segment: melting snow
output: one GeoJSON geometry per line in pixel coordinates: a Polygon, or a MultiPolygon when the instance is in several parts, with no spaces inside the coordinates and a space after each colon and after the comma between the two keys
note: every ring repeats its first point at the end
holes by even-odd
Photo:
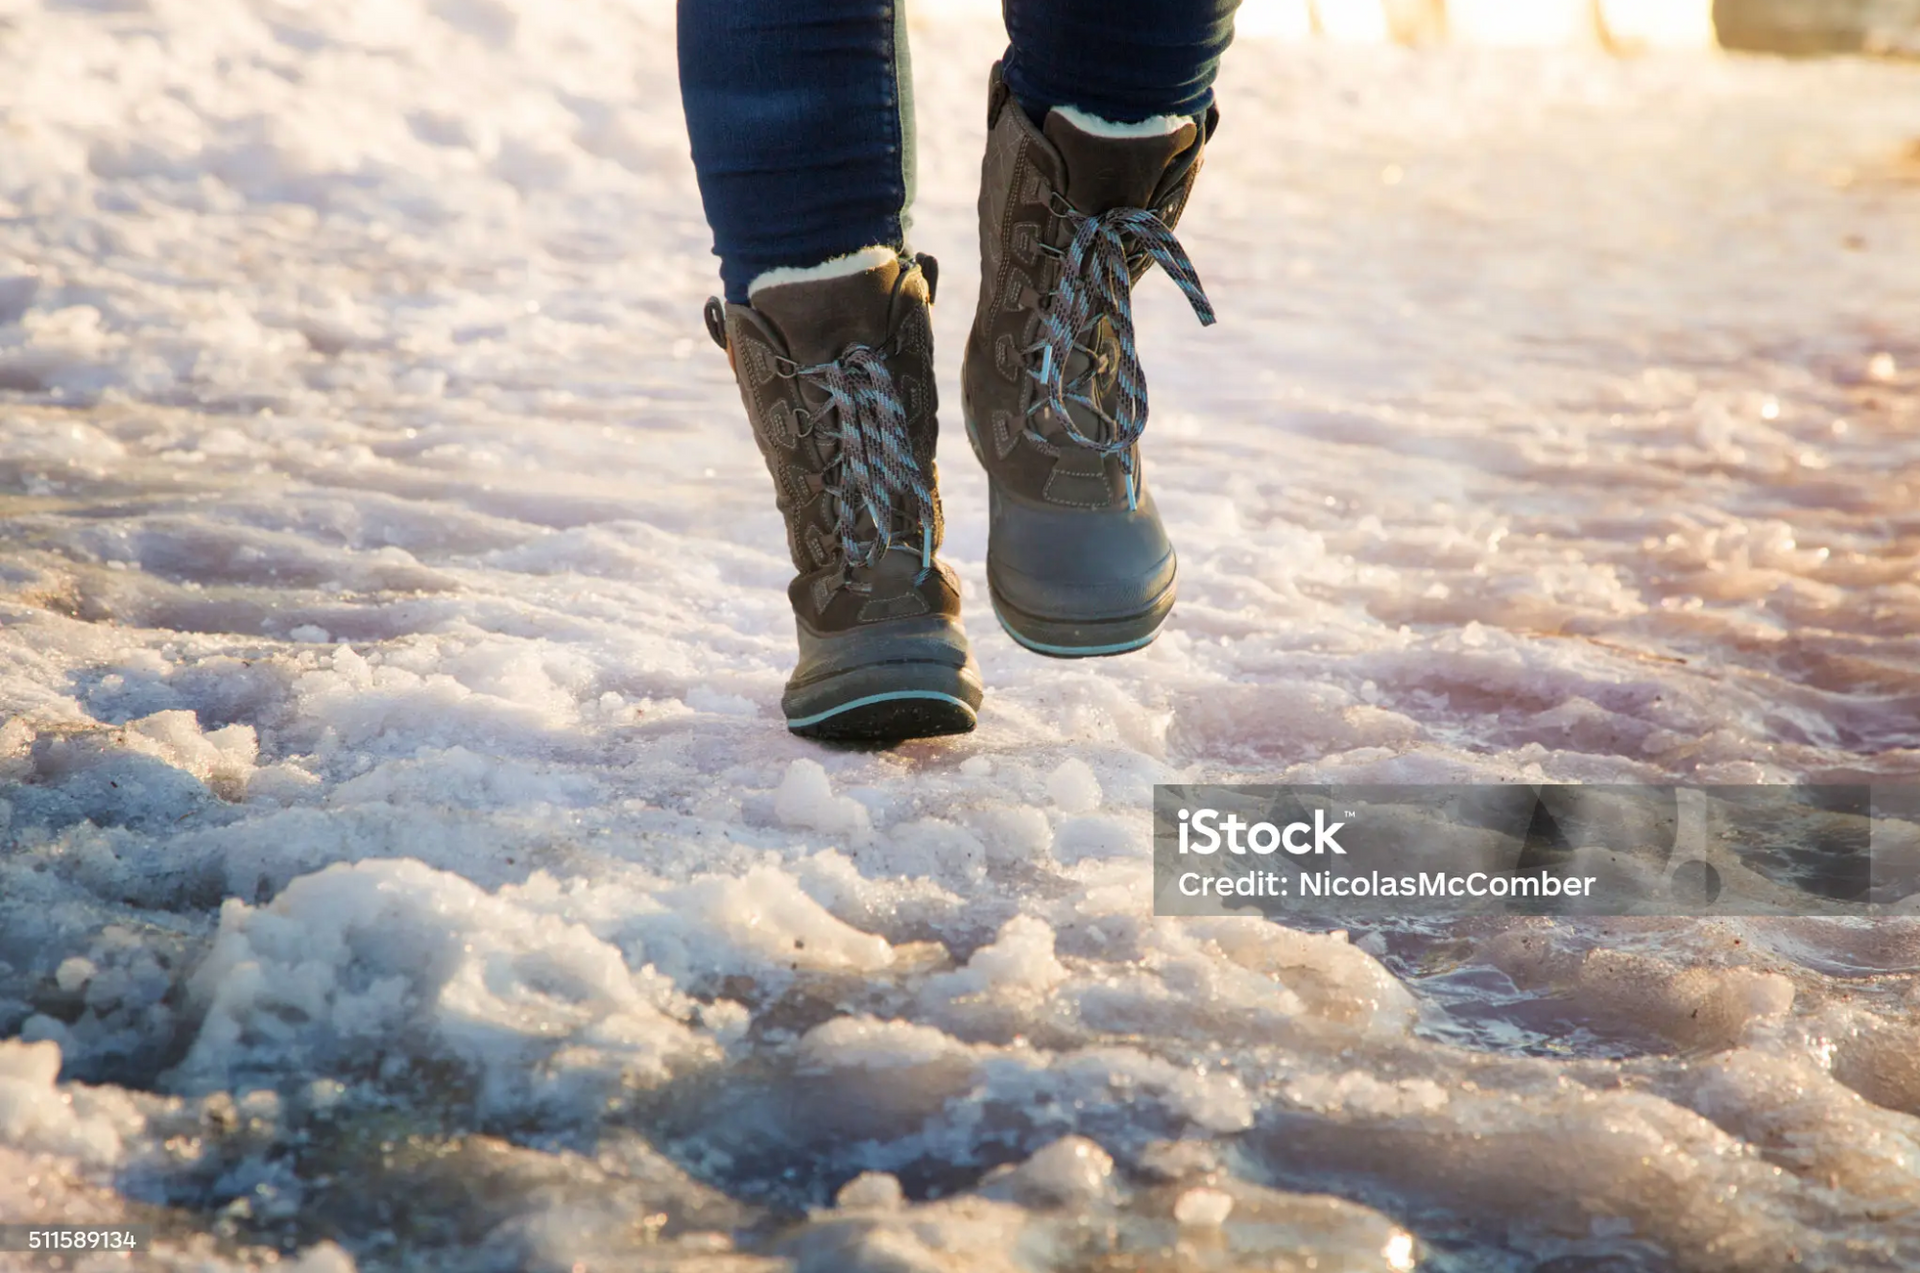
{"type": "Polygon", "coordinates": [[[953,1270],[1140,1268],[1858,1270],[1920,1263],[1920,931],[1912,921],[1484,922],[1312,933],[1246,920],[1155,920],[1148,912],[1146,798],[1155,781],[1913,779],[1919,769],[1920,193],[1911,151],[1920,75],[1902,66],[1241,41],[1225,67],[1222,128],[1182,233],[1223,317],[1203,333],[1160,280],[1142,286],[1155,484],[1182,553],[1182,602],[1168,636],[1131,659],[1055,665],[1015,649],[985,609],[983,483],[955,432],[984,76],[1001,37],[982,5],[915,14],[923,166],[918,245],[939,254],[950,539],[990,696],[977,734],[880,752],[820,750],[785,734],[776,707],[791,650],[784,541],[724,364],[697,328],[712,276],[675,94],[665,5],[511,0],[0,4],[0,1086],[0,1217],[154,1222],[160,1268],[400,1269],[953,1270]]]}

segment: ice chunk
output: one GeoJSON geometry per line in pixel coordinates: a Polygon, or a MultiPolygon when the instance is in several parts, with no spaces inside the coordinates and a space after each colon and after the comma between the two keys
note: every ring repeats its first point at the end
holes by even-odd
{"type": "Polygon", "coordinates": [[[1002,927],[994,942],[975,951],[963,970],[937,978],[929,984],[952,994],[1034,993],[1047,991],[1065,980],[1068,973],[1055,956],[1053,930],[1039,917],[1022,915],[1011,919],[1002,927]]]}
{"type": "Polygon", "coordinates": [[[1100,785],[1090,766],[1079,757],[1070,757],[1053,770],[1046,779],[1046,786],[1049,796],[1062,811],[1071,814],[1088,813],[1099,806],[1102,794],[1100,785]]]}
{"type": "Polygon", "coordinates": [[[27,1042],[0,1040],[0,1144],[72,1158],[93,1166],[112,1166],[121,1160],[125,1140],[141,1130],[145,1122],[126,1095],[114,1089],[64,1091],[55,1084],[61,1067],[61,1047],[53,1041],[27,1042]]]}
{"type": "Polygon", "coordinates": [[[964,816],[983,843],[990,860],[1008,862],[1037,863],[1047,859],[1054,836],[1054,831],[1044,810],[1030,805],[991,805],[970,811],[964,816]]]}
{"type": "Polygon", "coordinates": [[[1068,981],[1069,973],[1055,956],[1053,931],[1044,921],[1033,916],[1019,916],[1005,923],[993,942],[976,950],[962,969],[929,977],[921,991],[921,1000],[936,1019],[970,1039],[1008,1041],[1034,1031],[1057,1031],[1067,1028],[1072,1007],[1054,1001],[1051,992],[1068,981]]]}
{"type": "Polygon", "coordinates": [[[840,1188],[835,1197],[835,1206],[843,1210],[897,1210],[904,1205],[904,1194],[898,1179],[889,1173],[879,1172],[864,1172],[840,1188]]]}
{"type": "Polygon", "coordinates": [[[775,794],[775,813],[786,825],[838,836],[853,836],[868,829],[870,819],[866,808],[851,797],[835,796],[825,770],[818,762],[802,758],[792,761],[775,794]]]}
{"type": "Polygon", "coordinates": [[[677,888],[663,891],[653,912],[634,918],[631,929],[641,937],[649,959],[679,980],[705,980],[732,975],[783,980],[792,972],[876,972],[894,964],[895,951],[883,937],[861,931],[840,920],[801,889],[794,876],[776,867],[761,867],[740,877],[705,875],[677,888]]]}
{"type": "Polygon", "coordinates": [[[1182,1226],[1201,1228],[1216,1228],[1225,1223],[1233,1208],[1232,1196],[1215,1189],[1195,1188],[1181,1194],[1174,1205],[1174,1218],[1182,1226]]]}
{"type": "Polygon", "coordinates": [[[175,1081],[202,1091],[291,1066],[311,1074],[345,1074],[377,1057],[401,1066],[445,1060],[464,1066],[479,1082],[482,1105],[507,1106],[528,1100],[589,1101],[606,1084],[649,1085],[718,1056],[715,1045],[683,1022],[690,1011],[661,977],[630,971],[617,950],[580,926],[480,890],[466,880],[405,859],[340,865],[296,879],[267,907],[229,900],[222,909],[219,934],[189,987],[203,1021],[175,1081]]]}
{"type": "Polygon", "coordinates": [[[91,961],[81,956],[73,956],[62,961],[56,970],[55,977],[56,983],[61,990],[70,994],[78,992],[96,975],[97,968],[91,961]]]}
{"type": "Polygon", "coordinates": [[[1027,1206],[1042,1208],[1059,1207],[1082,1210],[1113,1201],[1115,1192],[1112,1180],[1115,1161],[1098,1143],[1078,1135],[1063,1138],[1043,1147],[1018,1166],[991,1180],[982,1190],[983,1196],[1008,1198],[1027,1206]]]}
{"type": "Polygon", "coordinates": [[[1371,1032],[1394,1034],[1410,1028],[1417,1011],[1412,994],[1373,955],[1334,935],[1303,932],[1275,924],[1251,923],[1231,918],[1191,920],[1180,931],[1205,937],[1234,964],[1276,979],[1298,997],[1305,1010],[1322,1019],[1371,1032]]]}
{"type": "Polygon", "coordinates": [[[356,1263],[349,1254],[334,1242],[324,1241],[306,1249],[290,1262],[282,1261],[277,1267],[285,1273],[356,1273],[356,1263]]]}
{"type": "Polygon", "coordinates": [[[868,1071],[911,1069],[947,1062],[971,1062],[971,1051],[941,1030],[901,1021],[885,1021],[869,1017],[838,1017],[808,1032],[802,1039],[797,1054],[802,1067],[821,1071],[853,1068],[868,1071]]]}

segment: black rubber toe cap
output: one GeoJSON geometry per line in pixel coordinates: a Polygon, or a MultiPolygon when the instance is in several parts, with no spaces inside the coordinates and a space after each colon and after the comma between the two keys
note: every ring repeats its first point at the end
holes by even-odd
{"type": "Polygon", "coordinates": [[[1104,622],[1139,615],[1159,607],[1174,585],[1176,557],[1148,492],[1137,509],[1077,509],[1036,504],[1005,493],[995,486],[991,501],[988,576],[996,598],[1024,613],[1064,622],[1104,622]]]}

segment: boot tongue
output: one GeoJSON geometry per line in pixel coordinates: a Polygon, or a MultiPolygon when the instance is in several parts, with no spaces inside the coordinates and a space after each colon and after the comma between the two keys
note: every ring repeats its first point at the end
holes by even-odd
{"type": "Polygon", "coordinates": [[[1151,136],[1105,137],[1082,131],[1059,111],[1050,111],[1041,130],[1060,155],[1065,168],[1065,196],[1084,213],[1095,216],[1117,207],[1148,207],[1170,163],[1194,143],[1198,130],[1190,120],[1172,133],[1151,136]]]}
{"type": "Polygon", "coordinates": [[[751,307],[776,328],[788,346],[789,356],[804,366],[832,360],[855,342],[875,346],[885,342],[890,332],[891,298],[901,267],[896,259],[860,273],[842,277],[774,285],[755,291],[750,298],[751,307]]]}

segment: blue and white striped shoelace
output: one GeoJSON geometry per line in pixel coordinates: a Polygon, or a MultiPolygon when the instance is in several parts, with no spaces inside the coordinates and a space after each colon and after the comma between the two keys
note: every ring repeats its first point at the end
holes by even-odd
{"type": "Polygon", "coordinates": [[[922,581],[931,568],[935,519],[933,489],[914,451],[905,407],[880,351],[856,343],[831,361],[797,369],[795,374],[816,383],[828,395],[838,428],[824,436],[838,442],[839,482],[828,488],[837,498],[837,529],[848,563],[874,565],[892,547],[896,514],[905,510],[921,528],[922,581]],[[860,513],[865,512],[876,532],[871,542],[860,541],[860,513]]]}
{"type": "Polygon", "coordinates": [[[1060,275],[1041,324],[1041,339],[1026,352],[1036,360],[1028,369],[1042,389],[1028,413],[1050,406],[1071,441],[1105,456],[1119,455],[1126,478],[1129,508],[1136,507],[1138,488],[1133,453],[1149,419],[1146,383],[1138,358],[1131,306],[1130,255],[1158,262],[1183,292],[1202,326],[1215,323],[1215,314],[1188,255],[1160,216],[1144,208],[1117,208],[1093,217],[1068,208],[1063,214],[1075,228],[1067,248],[1050,250],[1062,259],[1060,275]],[[1100,369],[1097,354],[1085,341],[1102,318],[1110,321],[1119,349],[1116,411],[1111,415],[1095,400],[1090,383],[1100,369]],[[1102,423],[1102,437],[1087,437],[1068,410],[1069,403],[1081,407],[1102,423]],[[1087,354],[1087,367],[1069,381],[1068,361],[1076,351],[1087,354]]]}

